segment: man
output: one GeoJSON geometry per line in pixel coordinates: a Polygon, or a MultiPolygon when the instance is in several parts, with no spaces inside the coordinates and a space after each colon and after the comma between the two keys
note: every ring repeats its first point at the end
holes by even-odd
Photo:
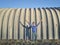
{"type": "MultiPolygon", "coordinates": [[[[36,22],[32,22],[32,24],[31,24],[27,21],[30,25],[32,29],[32,39],[33,41],[36,40],[37,36],[37,32],[35,31],[37,31],[37,27],[40,23],[40,22],[37,24],[34,23],[36,22]]],[[[40,21],[42,21],[41,19],[40,21]]]]}
{"type": "Polygon", "coordinates": [[[37,27],[40,23],[40,22],[37,24],[36,25],[34,21],[31,26],[32,30],[32,37],[33,41],[36,40],[37,36],[37,32],[35,31],[37,31],[37,27]]]}
{"type": "Polygon", "coordinates": [[[26,27],[26,40],[29,40],[30,36],[29,28],[30,30],[31,26],[26,25],[28,26],[23,25],[20,21],[20,23],[25,29],[26,27]]]}

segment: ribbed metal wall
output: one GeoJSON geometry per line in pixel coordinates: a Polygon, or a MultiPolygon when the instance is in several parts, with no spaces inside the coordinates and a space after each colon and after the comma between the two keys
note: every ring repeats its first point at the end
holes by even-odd
{"type": "MultiPolygon", "coordinates": [[[[37,40],[48,39],[60,39],[60,8],[40,8],[42,9],[38,8],[20,8],[22,9],[18,8],[14,9],[15,8],[0,8],[0,39],[19,39],[17,40],[22,39],[26,39],[26,31],[24,27],[22,27],[22,25],[18,22],[20,21],[23,23],[21,24],[27,25],[26,19],[28,22],[29,20],[31,24],[34,20],[36,24],[41,20],[42,20],[42,21],[38,27],[37,28],[37,40]]],[[[32,30],[30,30],[30,36],[32,40],[32,30]]]]}

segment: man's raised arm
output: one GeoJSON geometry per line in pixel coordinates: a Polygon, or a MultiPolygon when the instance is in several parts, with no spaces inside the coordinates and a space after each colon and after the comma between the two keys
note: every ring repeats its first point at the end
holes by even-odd
{"type": "Polygon", "coordinates": [[[26,28],[27,27],[20,22],[22,21],[18,22],[24,27],[26,28]]]}
{"type": "Polygon", "coordinates": [[[38,26],[42,20],[40,20],[40,22],[35,26],[38,26]]]}
{"type": "Polygon", "coordinates": [[[40,23],[40,22],[36,25],[37,27],[40,23]]]}

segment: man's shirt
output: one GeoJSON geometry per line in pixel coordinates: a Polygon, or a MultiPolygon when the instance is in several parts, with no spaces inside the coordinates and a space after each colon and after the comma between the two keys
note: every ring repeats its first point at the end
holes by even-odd
{"type": "Polygon", "coordinates": [[[31,26],[32,30],[32,32],[36,32],[37,27],[35,26],[31,26]]]}
{"type": "Polygon", "coordinates": [[[30,30],[31,26],[28,27],[24,25],[22,26],[26,28],[26,33],[29,33],[29,28],[30,30]]]}
{"type": "Polygon", "coordinates": [[[31,25],[32,31],[32,32],[36,32],[37,28],[37,27],[40,23],[40,22],[36,25],[31,25]]]}

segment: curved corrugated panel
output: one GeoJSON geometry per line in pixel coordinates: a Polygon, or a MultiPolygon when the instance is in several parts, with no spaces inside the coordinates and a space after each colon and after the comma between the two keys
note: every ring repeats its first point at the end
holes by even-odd
{"type": "Polygon", "coordinates": [[[48,32],[49,38],[49,39],[53,39],[52,34],[52,23],[51,19],[52,21],[50,11],[47,9],[46,9],[48,21],[48,28],[49,34],[48,32]]]}
{"type": "Polygon", "coordinates": [[[16,11],[14,23],[14,39],[18,39],[18,26],[19,20],[20,16],[19,18],[20,9],[17,9],[16,11]]]}
{"type": "Polygon", "coordinates": [[[41,19],[39,10],[36,8],[36,13],[37,23],[39,23],[40,21],[40,24],[37,28],[37,40],[40,40],[41,39],[41,19]]]}
{"type": "Polygon", "coordinates": [[[58,25],[59,23],[58,27],[59,25],[58,30],[58,36],[60,40],[60,11],[56,9],[54,10],[56,11],[58,18],[58,25]]]}
{"type": "MultiPolygon", "coordinates": [[[[1,14],[4,10],[5,9],[0,9],[0,22],[2,17],[1,16],[1,14]]],[[[1,21],[0,23],[0,40],[1,38],[1,21]]]]}
{"type": "Polygon", "coordinates": [[[8,37],[7,32],[8,30],[7,31],[8,20],[9,16],[10,17],[9,13],[10,13],[12,9],[8,9],[8,10],[5,14],[3,21],[3,25],[2,30],[4,37],[4,39],[7,39],[8,37]]]}
{"type": "Polygon", "coordinates": [[[8,39],[14,39],[11,37],[15,36],[13,34],[13,20],[15,8],[14,10],[13,8],[10,14],[8,26],[8,39]]]}
{"type": "Polygon", "coordinates": [[[1,14],[0,18],[1,20],[0,19],[1,23],[0,21],[1,26],[0,24],[1,28],[0,26],[1,34],[1,39],[6,39],[6,33],[4,32],[7,32],[3,30],[3,25],[4,17],[6,13],[8,10],[9,9],[5,9],[1,14]]]}
{"type": "MultiPolygon", "coordinates": [[[[20,20],[23,25],[24,23],[24,21],[25,9],[22,9],[21,12],[20,20]]],[[[24,28],[21,24],[20,27],[20,39],[24,39],[24,28]]]]}
{"type": "MultiPolygon", "coordinates": [[[[25,25],[25,26],[28,25],[27,21],[29,21],[32,24],[33,20],[35,22],[35,24],[38,24],[40,22],[40,24],[37,26],[37,40],[41,40],[41,39],[60,39],[60,35],[59,34],[60,34],[60,8],[42,8],[41,10],[40,8],[27,8],[25,9],[25,8],[20,9],[20,8],[14,9],[14,8],[7,8],[5,9],[5,8],[0,8],[0,39],[8,39],[9,40],[9,39],[16,39],[19,40],[19,39],[23,39],[26,40],[26,29],[19,23],[20,20],[22,24],[25,25]],[[26,20],[28,20],[26,21],[26,20]],[[42,20],[42,21],[41,20],[42,20]]],[[[30,32],[30,39],[32,40],[32,29],[31,28],[29,32],[30,32]]]]}
{"type": "Polygon", "coordinates": [[[57,39],[58,39],[58,22],[57,17],[55,12],[51,9],[52,14],[54,23],[54,38],[57,39]]]}

